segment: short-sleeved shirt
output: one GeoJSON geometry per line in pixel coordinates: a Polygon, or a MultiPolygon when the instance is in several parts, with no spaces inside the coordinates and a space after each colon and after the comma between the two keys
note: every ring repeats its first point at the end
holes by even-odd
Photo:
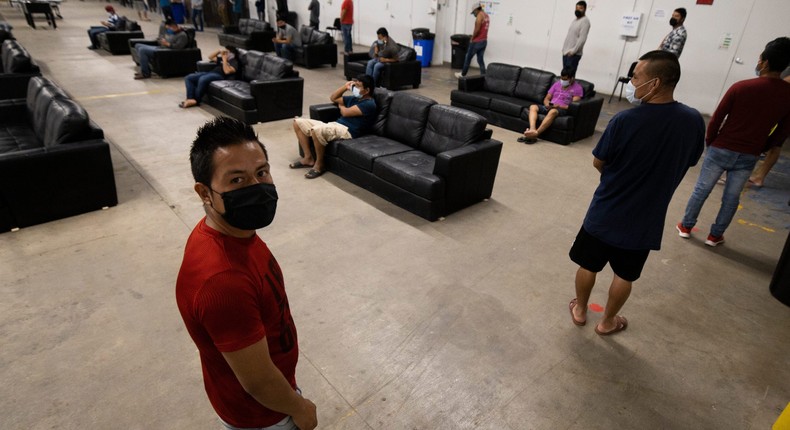
{"type": "Polygon", "coordinates": [[[118,13],[111,13],[108,18],[107,23],[110,24],[110,28],[116,28],[118,24],[120,19],[119,15],[116,14],[118,13]]]}
{"type": "Polygon", "coordinates": [[[320,13],[320,5],[318,1],[319,0],[312,0],[308,8],[310,12],[310,22],[312,23],[317,22],[319,21],[320,13]]]}
{"type": "MultiPolygon", "coordinates": [[[[221,62],[218,57],[216,64],[216,67],[210,72],[217,73],[221,75],[227,79],[234,79],[236,72],[229,74],[225,74],[223,66],[221,62]]],[[[234,54],[228,62],[227,62],[233,69],[237,71],[239,67],[238,60],[234,54]]]]}
{"type": "Polygon", "coordinates": [[[376,106],[375,102],[372,98],[364,99],[360,99],[354,96],[343,96],[343,102],[345,107],[349,108],[357,105],[362,113],[362,116],[348,117],[340,117],[336,122],[347,127],[349,132],[354,139],[368,133],[369,133],[375,123],[376,117],[376,106]]]}
{"type": "Polygon", "coordinates": [[[253,428],[270,426],[284,419],[286,415],[266,408],[246,392],[221,353],[241,350],[265,338],[272,361],[292,387],[296,389],[295,370],[298,359],[298,343],[296,329],[292,318],[280,268],[267,246],[257,235],[249,238],[237,238],[225,235],[209,227],[203,218],[196,226],[188,239],[176,284],[175,292],[178,308],[188,332],[198,349],[203,372],[204,386],[211,404],[222,420],[236,427],[253,428]]]}
{"type": "Polygon", "coordinates": [[[583,97],[583,90],[580,84],[574,81],[573,83],[567,87],[562,87],[561,81],[557,81],[552,86],[547,93],[552,95],[551,102],[557,105],[568,106],[573,101],[573,97],[583,97]]]}
{"type": "Polygon", "coordinates": [[[278,28],[277,37],[281,39],[286,39],[291,38],[291,45],[301,46],[301,38],[299,33],[294,27],[287,23],[283,29],[278,28]]]}
{"type": "Polygon", "coordinates": [[[677,102],[664,104],[645,104],[620,112],[612,118],[593,152],[597,159],[604,161],[603,172],[584,221],[584,229],[593,236],[607,244],[623,249],[637,250],[660,249],[667,209],[674,192],[689,168],[698,162],[704,147],[705,125],[699,111],[677,102]]]}
{"type": "Polygon", "coordinates": [[[666,36],[662,42],[661,46],[661,50],[670,52],[674,53],[678,57],[680,57],[687,38],[687,32],[684,26],[680,26],[675,28],[666,36]]]}
{"type": "Polygon", "coordinates": [[[350,25],[354,23],[353,16],[353,4],[352,0],[344,0],[341,6],[341,11],[345,9],[346,13],[344,17],[340,19],[342,24],[350,25]]]}

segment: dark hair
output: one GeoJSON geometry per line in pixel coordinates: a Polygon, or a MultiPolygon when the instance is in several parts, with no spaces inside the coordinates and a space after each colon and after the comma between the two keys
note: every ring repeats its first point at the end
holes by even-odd
{"type": "Polygon", "coordinates": [[[173,18],[169,16],[167,17],[166,18],[164,24],[165,26],[169,26],[176,25],[176,24],[173,18]]]}
{"type": "Polygon", "coordinates": [[[386,28],[384,27],[380,27],[376,32],[377,35],[381,35],[385,37],[388,37],[388,32],[386,28]]]}
{"type": "Polygon", "coordinates": [[[276,17],[276,21],[286,21],[286,15],[282,13],[277,13],[276,17]]]}
{"type": "Polygon", "coordinates": [[[775,45],[765,49],[761,54],[760,58],[768,63],[768,70],[774,72],[781,72],[785,70],[790,62],[790,48],[775,45]]]}
{"type": "Polygon", "coordinates": [[[268,154],[264,145],[260,142],[251,126],[232,118],[221,116],[209,121],[200,128],[190,150],[190,158],[191,168],[194,180],[210,187],[214,171],[213,156],[217,149],[252,141],[258,142],[268,160],[268,154]]]}
{"type": "Polygon", "coordinates": [[[674,10],[674,11],[679,13],[683,20],[684,19],[685,19],[687,15],[687,12],[685,8],[678,8],[674,10]]]}
{"type": "Polygon", "coordinates": [[[375,89],[374,86],[374,81],[372,77],[366,74],[359,74],[355,79],[361,83],[363,88],[369,90],[369,95],[372,97],[374,94],[375,89]]]}
{"type": "Polygon", "coordinates": [[[560,75],[561,77],[563,76],[571,78],[574,78],[575,76],[575,75],[571,69],[567,68],[563,68],[561,71],[560,75]]]}
{"type": "Polygon", "coordinates": [[[576,6],[582,6],[585,10],[587,9],[587,5],[586,1],[585,1],[581,0],[583,1],[578,1],[576,4],[576,6]]]}
{"type": "Polygon", "coordinates": [[[677,56],[670,52],[659,50],[654,50],[642,55],[638,60],[647,62],[647,74],[652,78],[659,78],[662,86],[674,88],[680,79],[681,73],[680,65],[677,56]]]}

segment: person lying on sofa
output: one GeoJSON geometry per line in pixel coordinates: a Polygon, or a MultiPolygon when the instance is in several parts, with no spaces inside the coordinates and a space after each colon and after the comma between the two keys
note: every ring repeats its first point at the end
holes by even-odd
{"type": "Polygon", "coordinates": [[[154,46],[138,43],[135,47],[138,53],[138,57],[140,62],[140,73],[135,73],[134,79],[149,79],[151,74],[150,66],[150,62],[153,55],[156,50],[165,49],[185,49],[189,42],[189,39],[187,35],[179,25],[171,18],[167,18],[165,22],[165,35],[158,39],[158,46],[154,46]]]}
{"type": "Polygon", "coordinates": [[[88,33],[91,44],[88,48],[94,50],[99,48],[99,44],[97,39],[97,35],[104,32],[114,30],[119,22],[120,18],[111,5],[106,5],[105,10],[109,15],[107,21],[100,21],[101,26],[92,26],[88,29],[88,33]]]}
{"type": "Polygon", "coordinates": [[[293,60],[296,47],[301,45],[301,40],[299,32],[292,26],[286,23],[285,19],[282,15],[278,15],[276,25],[277,23],[278,29],[276,35],[272,40],[275,47],[276,54],[281,57],[289,60],[293,60]]]}
{"type": "Polygon", "coordinates": [[[544,99],[543,105],[534,104],[530,106],[529,115],[529,122],[530,126],[524,132],[524,136],[520,137],[517,141],[529,144],[535,143],[539,135],[551,126],[554,120],[559,116],[567,115],[567,110],[571,102],[579,101],[583,96],[583,90],[580,84],[576,83],[572,72],[568,69],[562,69],[560,80],[554,83],[544,99]],[[540,126],[536,128],[537,119],[539,114],[546,115],[540,126]]]}
{"type": "Polygon", "coordinates": [[[325,146],[331,141],[339,139],[347,139],[356,138],[370,132],[376,120],[376,105],[373,96],[374,92],[373,79],[367,75],[359,75],[356,79],[347,82],[331,94],[330,100],[339,106],[341,117],[335,122],[326,123],[308,118],[302,118],[298,117],[294,119],[293,127],[304,156],[300,159],[290,164],[289,168],[311,168],[304,176],[308,179],[315,179],[324,173],[324,158],[325,146]],[[315,158],[313,158],[310,146],[310,138],[312,138],[315,150],[315,158]],[[345,91],[350,91],[353,95],[344,96],[345,91]]]}
{"type": "Polygon", "coordinates": [[[378,87],[379,78],[385,63],[393,63],[398,61],[398,54],[400,49],[397,43],[389,36],[386,28],[382,27],[377,30],[377,40],[373,47],[373,58],[367,62],[366,74],[372,76],[374,82],[374,86],[378,87]]]}
{"type": "Polygon", "coordinates": [[[218,80],[229,80],[233,79],[238,68],[237,48],[231,46],[220,49],[209,55],[209,60],[217,64],[211,71],[205,72],[197,72],[190,74],[185,77],[186,94],[186,99],[178,105],[182,108],[187,108],[199,105],[206,90],[211,82],[218,80]]]}

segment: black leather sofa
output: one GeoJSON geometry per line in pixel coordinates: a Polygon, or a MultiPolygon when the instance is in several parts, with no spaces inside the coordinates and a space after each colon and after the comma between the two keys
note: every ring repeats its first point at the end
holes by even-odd
{"type": "Polygon", "coordinates": [[[270,52],[274,51],[274,46],[272,40],[275,36],[275,31],[268,22],[262,21],[255,19],[241,18],[237,25],[227,26],[223,27],[223,32],[218,34],[219,44],[226,47],[232,46],[238,48],[248,50],[254,50],[262,52],[270,52]]]}
{"type": "MultiPolygon", "coordinates": [[[[391,90],[410,85],[415,89],[419,87],[421,83],[421,63],[416,58],[416,51],[409,47],[399,44],[400,49],[398,56],[399,61],[394,63],[387,63],[382,70],[379,80],[378,85],[391,90]]],[[[354,53],[344,56],[344,72],[346,79],[350,80],[361,74],[365,74],[368,61],[372,58],[372,48],[370,53],[354,53]]]]}
{"type": "Polygon", "coordinates": [[[332,37],[328,33],[313,29],[312,27],[302,26],[300,30],[301,46],[296,47],[294,59],[294,63],[309,68],[314,68],[326,64],[336,67],[338,57],[337,50],[337,46],[332,37]]]}
{"type": "Polygon", "coordinates": [[[101,33],[96,36],[100,47],[114,55],[126,55],[130,54],[130,47],[128,41],[131,39],[141,39],[145,36],[139,25],[136,21],[125,19],[120,20],[116,29],[101,33]]]}
{"type": "Polygon", "coordinates": [[[2,42],[0,49],[0,99],[10,99],[25,98],[27,93],[27,84],[31,77],[40,75],[40,70],[37,64],[33,60],[27,50],[15,40],[11,39],[2,42]]]}
{"type": "MultiPolygon", "coordinates": [[[[414,94],[377,90],[375,96],[378,113],[374,133],[354,139],[333,141],[328,144],[325,159],[328,170],[427,220],[432,221],[474,204],[491,196],[503,142],[490,139],[490,130],[486,130],[486,121],[482,116],[460,108],[437,104],[434,100],[414,94]]],[[[339,109],[333,104],[310,106],[311,118],[326,122],[335,121],[339,116],[339,109]]]]}
{"type": "MultiPolygon", "coordinates": [[[[551,86],[558,78],[553,73],[528,67],[521,67],[499,63],[492,63],[486,67],[486,75],[460,78],[458,84],[458,89],[451,92],[451,104],[479,113],[487,118],[490,123],[513,131],[522,132],[529,126],[528,117],[530,104],[542,104],[551,86]]],[[[541,134],[540,138],[564,145],[593,135],[603,103],[603,98],[596,96],[593,84],[579,79],[575,80],[583,87],[584,97],[578,102],[571,103],[568,110],[569,114],[555,119],[551,127],[541,134]]],[[[543,120],[544,115],[539,115],[538,124],[543,120]]]]}
{"type": "MultiPolygon", "coordinates": [[[[204,97],[203,101],[231,117],[249,124],[295,117],[302,114],[304,87],[304,80],[299,75],[298,71],[294,71],[292,62],[274,55],[256,51],[250,51],[239,49],[238,54],[239,70],[236,71],[236,80],[219,80],[211,83],[204,97]]],[[[199,62],[198,69],[204,71],[210,70],[215,65],[199,62]]]]}
{"type": "MultiPolygon", "coordinates": [[[[154,53],[150,63],[151,71],[164,78],[178,76],[184,76],[195,71],[195,64],[202,59],[202,52],[197,46],[195,38],[195,29],[191,27],[186,27],[182,30],[187,34],[188,40],[188,45],[183,49],[171,49],[165,48],[159,49],[154,53]]],[[[131,39],[127,42],[134,62],[139,66],[140,60],[135,45],[142,44],[153,46],[158,46],[158,40],[131,39]]]]}
{"type": "Polygon", "coordinates": [[[32,77],[28,84],[26,98],[0,101],[0,232],[42,223],[116,205],[117,197],[109,145],[99,127],[89,119],[87,112],[58,87],[43,77],[32,77]]]}

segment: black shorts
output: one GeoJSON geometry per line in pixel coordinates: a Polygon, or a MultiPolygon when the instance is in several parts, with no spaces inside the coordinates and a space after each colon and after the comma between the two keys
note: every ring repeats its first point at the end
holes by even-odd
{"type": "Polygon", "coordinates": [[[650,250],[631,250],[615,247],[607,244],[592,236],[582,226],[575,240],[569,253],[570,259],[588,271],[598,273],[609,263],[614,273],[619,277],[630,282],[636,281],[639,277],[649,254],[650,250]]]}

